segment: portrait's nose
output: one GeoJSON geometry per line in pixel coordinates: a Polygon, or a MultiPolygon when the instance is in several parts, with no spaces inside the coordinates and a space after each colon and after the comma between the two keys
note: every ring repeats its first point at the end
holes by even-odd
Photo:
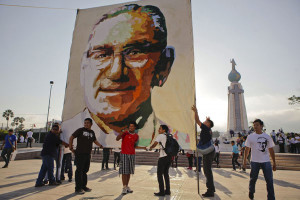
{"type": "Polygon", "coordinates": [[[120,54],[116,54],[112,57],[111,62],[111,64],[109,69],[106,74],[108,78],[114,81],[119,81],[117,80],[121,79],[123,71],[123,66],[122,55],[120,54]]]}

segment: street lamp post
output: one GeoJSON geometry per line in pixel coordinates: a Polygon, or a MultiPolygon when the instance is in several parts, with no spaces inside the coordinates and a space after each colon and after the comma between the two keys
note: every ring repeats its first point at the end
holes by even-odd
{"type": "Polygon", "coordinates": [[[54,83],[53,81],[50,81],[50,94],[49,99],[48,110],[47,117],[46,128],[46,132],[48,132],[48,121],[49,113],[50,105],[51,95],[52,87],[54,83]]]}

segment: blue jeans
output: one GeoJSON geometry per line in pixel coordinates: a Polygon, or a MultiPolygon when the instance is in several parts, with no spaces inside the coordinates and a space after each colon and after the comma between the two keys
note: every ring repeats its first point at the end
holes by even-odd
{"type": "Polygon", "coordinates": [[[42,184],[44,178],[47,172],[48,172],[48,175],[49,183],[51,183],[55,182],[55,179],[53,174],[54,168],[54,158],[48,155],[44,155],[46,156],[42,156],[42,165],[36,183],[38,185],[42,184]]]}
{"type": "Polygon", "coordinates": [[[255,162],[251,162],[250,182],[249,185],[249,192],[254,193],[255,193],[255,186],[259,173],[260,167],[263,171],[264,177],[267,184],[268,200],[275,200],[274,188],[273,183],[273,176],[272,167],[270,162],[259,163],[255,162]]]}
{"type": "MultiPolygon", "coordinates": [[[[200,155],[198,158],[198,172],[201,172],[201,166],[202,158],[200,155]]],[[[197,166],[197,159],[195,156],[194,161],[194,165],[197,166]]]]}

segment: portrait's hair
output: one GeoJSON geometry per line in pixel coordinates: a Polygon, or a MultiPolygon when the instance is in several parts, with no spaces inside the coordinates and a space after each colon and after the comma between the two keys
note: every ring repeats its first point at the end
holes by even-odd
{"type": "Polygon", "coordinates": [[[210,128],[213,128],[214,126],[214,122],[213,121],[209,119],[208,121],[210,124],[210,128]]]}
{"type": "Polygon", "coordinates": [[[93,123],[93,122],[91,118],[87,118],[83,121],[89,121],[92,125],[93,123]]]}
{"type": "Polygon", "coordinates": [[[232,144],[235,144],[235,141],[231,141],[232,144]]]}
{"type": "Polygon", "coordinates": [[[13,132],[13,129],[9,129],[8,132],[13,132]]]}
{"type": "Polygon", "coordinates": [[[169,129],[167,125],[161,125],[160,127],[166,132],[164,133],[168,133],[169,131],[169,129]]]}
{"type": "Polygon", "coordinates": [[[161,49],[165,48],[167,44],[167,30],[164,16],[158,7],[150,5],[142,6],[135,4],[128,4],[130,5],[125,5],[117,8],[102,16],[99,21],[95,24],[94,28],[102,22],[107,19],[112,18],[121,14],[125,13],[134,12],[145,13],[151,18],[156,29],[154,37],[156,40],[160,41],[161,45],[161,49]]]}
{"type": "Polygon", "coordinates": [[[130,120],[129,125],[133,124],[137,130],[138,126],[137,123],[135,121],[131,121],[130,120]]]}
{"type": "Polygon", "coordinates": [[[253,124],[257,122],[258,123],[262,126],[264,126],[264,125],[263,121],[259,119],[255,119],[253,122],[253,124]]]}

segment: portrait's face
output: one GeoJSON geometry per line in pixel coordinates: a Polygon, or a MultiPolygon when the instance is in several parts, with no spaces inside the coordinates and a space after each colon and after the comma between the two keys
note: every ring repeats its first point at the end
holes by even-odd
{"type": "Polygon", "coordinates": [[[155,73],[155,67],[160,58],[162,49],[156,47],[160,45],[158,40],[154,39],[155,28],[152,19],[149,18],[146,13],[136,13],[131,12],[121,14],[115,17],[107,19],[95,26],[90,38],[89,45],[89,49],[87,53],[87,65],[83,67],[85,98],[86,104],[90,111],[96,115],[102,120],[119,121],[125,119],[130,115],[137,112],[141,103],[145,102],[151,96],[151,82],[155,73]]]}
{"type": "Polygon", "coordinates": [[[263,137],[259,137],[257,141],[259,148],[260,151],[265,152],[265,151],[267,147],[267,139],[263,137]]]}

